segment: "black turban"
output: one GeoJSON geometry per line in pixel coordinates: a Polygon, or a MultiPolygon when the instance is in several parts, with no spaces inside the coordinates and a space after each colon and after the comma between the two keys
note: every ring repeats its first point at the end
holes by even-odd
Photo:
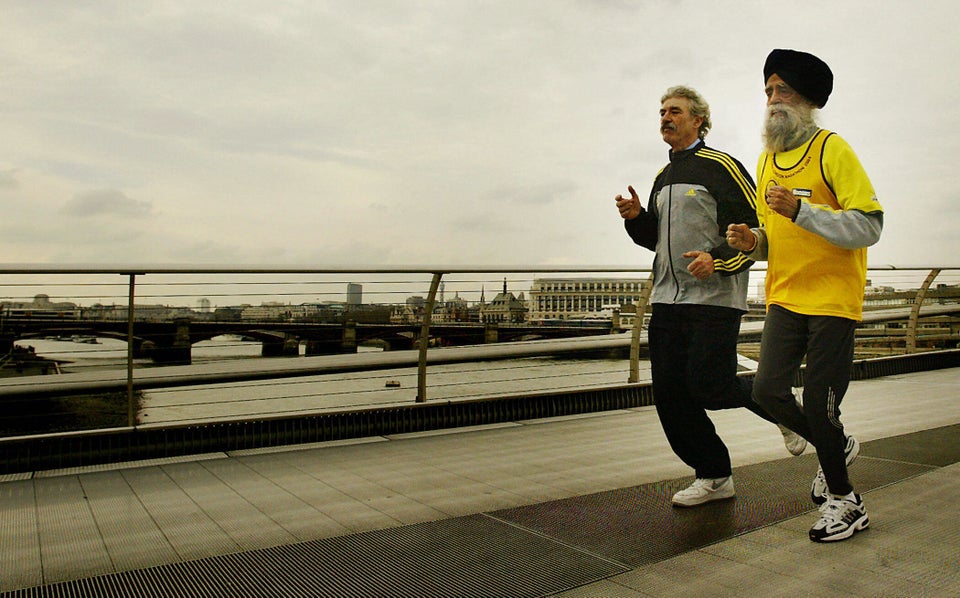
{"type": "Polygon", "coordinates": [[[823,108],[827,101],[833,87],[833,75],[828,65],[812,54],[788,49],[775,49],[768,55],[764,67],[764,82],[768,81],[772,74],[776,74],[795,90],[818,107],[823,108]]]}

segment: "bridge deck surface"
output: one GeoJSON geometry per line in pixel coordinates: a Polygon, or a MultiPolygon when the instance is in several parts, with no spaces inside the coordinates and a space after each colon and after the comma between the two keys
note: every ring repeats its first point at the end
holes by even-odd
{"type": "Polygon", "coordinates": [[[865,447],[850,473],[871,514],[871,527],[847,542],[818,546],[805,537],[817,514],[807,495],[816,464],[811,450],[797,459],[785,454],[778,430],[742,409],[715,413],[713,418],[733,457],[739,494],[734,500],[688,511],[670,508],[668,495],[690,481],[691,472],[670,452],[652,407],[575,417],[276,450],[204,455],[181,459],[3,476],[0,482],[0,593],[33,587],[31,595],[311,595],[362,595],[661,596],[694,592],[709,595],[960,595],[960,507],[955,497],[960,493],[960,368],[853,382],[843,405],[846,427],[865,447]]]}

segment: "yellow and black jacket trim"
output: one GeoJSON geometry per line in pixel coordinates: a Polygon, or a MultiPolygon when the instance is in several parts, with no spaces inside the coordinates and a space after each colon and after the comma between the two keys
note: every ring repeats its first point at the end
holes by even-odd
{"type": "Polygon", "coordinates": [[[753,262],[742,253],[729,247],[725,240],[726,227],[732,223],[744,223],[753,227],[758,224],[755,204],[756,188],[750,175],[740,162],[728,154],[708,147],[701,140],[691,149],[670,153],[670,162],[657,174],[649,196],[647,208],[637,219],[624,221],[626,229],[634,242],[655,252],[654,265],[654,285],[651,301],[655,303],[685,303],[723,306],[746,310],[747,271],[753,262]],[[707,251],[713,256],[716,274],[701,282],[686,270],[691,260],[682,255],[690,251],[707,251]]]}

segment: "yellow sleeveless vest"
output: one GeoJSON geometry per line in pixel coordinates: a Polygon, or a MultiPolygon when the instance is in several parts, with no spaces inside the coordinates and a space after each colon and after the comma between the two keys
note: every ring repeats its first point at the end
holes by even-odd
{"type": "Polygon", "coordinates": [[[761,155],[758,168],[757,203],[758,221],[766,229],[768,244],[768,267],[765,284],[767,306],[776,304],[796,313],[839,317],[861,320],[866,276],[866,248],[850,250],[836,246],[817,234],[805,230],[787,218],[771,210],[764,199],[766,189],[778,184],[792,190],[798,199],[816,209],[842,210],[835,194],[823,175],[824,143],[834,133],[820,129],[807,144],[784,153],[761,155]]]}

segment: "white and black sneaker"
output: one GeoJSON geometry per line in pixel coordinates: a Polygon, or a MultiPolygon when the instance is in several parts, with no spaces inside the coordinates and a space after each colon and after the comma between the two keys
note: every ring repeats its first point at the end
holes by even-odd
{"type": "Polygon", "coordinates": [[[865,529],[869,526],[869,518],[860,495],[854,494],[854,500],[832,497],[823,504],[819,509],[821,517],[809,531],[809,538],[815,542],[828,542],[844,540],[849,538],[858,531],[865,529]]]}
{"type": "MultiPolygon", "coordinates": [[[[783,436],[785,446],[790,453],[795,456],[801,455],[807,447],[807,440],[783,425],[778,423],[778,426],[783,436]]],[[[798,407],[801,411],[803,410],[802,395],[802,389],[797,387],[792,387],[791,391],[798,407]]]]}
{"type": "Polygon", "coordinates": [[[781,424],[777,424],[783,436],[785,448],[794,456],[800,456],[806,448],[807,442],[803,437],[781,424]]]}
{"type": "Polygon", "coordinates": [[[713,501],[735,497],[735,490],[732,475],[724,478],[710,479],[698,478],[687,488],[676,493],[672,498],[672,505],[680,507],[691,507],[713,501]]]}
{"type": "MultiPolygon", "coordinates": [[[[814,503],[818,505],[824,504],[829,496],[829,489],[824,475],[822,469],[818,467],[818,471],[812,483],[811,490],[811,498],[814,503]]],[[[859,442],[852,436],[847,436],[845,448],[845,460],[847,467],[852,464],[859,454],[860,448],[859,442]]]]}

